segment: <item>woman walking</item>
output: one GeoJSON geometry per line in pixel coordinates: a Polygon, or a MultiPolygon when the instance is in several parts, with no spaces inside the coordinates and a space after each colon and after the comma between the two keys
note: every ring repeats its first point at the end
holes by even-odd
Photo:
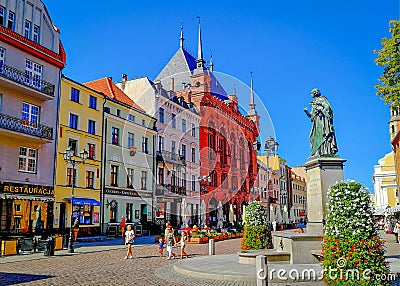
{"type": "Polygon", "coordinates": [[[127,254],[125,258],[126,259],[130,258],[131,259],[133,258],[132,249],[132,245],[134,244],[134,240],[135,236],[134,232],[131,227],[131,225],[129,225],[127,226],[127,230],[125,233],[125,245],[127,245],[127,254]]]}

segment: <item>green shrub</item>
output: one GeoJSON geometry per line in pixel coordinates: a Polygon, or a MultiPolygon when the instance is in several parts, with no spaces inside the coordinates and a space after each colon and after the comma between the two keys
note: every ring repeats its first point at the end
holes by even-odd
{"type": "Polygon", "coordinates": [[[361,184],[353,181],[348,182],[341,182],[331,186],[328,195],[329,201],[328,205],[325,229],[325,236],[323,242],[324,266],[324,281],[329,285],[389,285],[388,281],[375,278],[376,276],[388,278],[389,270],[384,258],[385,250],[383,243],[378,234],[378,228],[373,219],[373,214],[374,210],[367,190],[363,189],[361,184]]]}

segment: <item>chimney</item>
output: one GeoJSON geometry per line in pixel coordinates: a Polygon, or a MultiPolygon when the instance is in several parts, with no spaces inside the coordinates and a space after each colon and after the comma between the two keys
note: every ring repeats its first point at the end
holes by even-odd
{"type": "Polygon", "coordinates": [[[173,91],[174,91],[174,78],[172,78],[174,77],[170,78],[170,90],[173,91]]]}
{"type": "Polygon", "coordinates": [[[127,74],[123,74],[122,77],[122,81],[121,86],[123,91],[125,89],[125,85],[128,78],[127,74]]]}

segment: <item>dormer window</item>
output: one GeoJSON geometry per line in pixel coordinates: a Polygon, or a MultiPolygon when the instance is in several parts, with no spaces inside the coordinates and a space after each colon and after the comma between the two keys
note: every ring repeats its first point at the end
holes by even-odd
{"type": "Polygon", "coordinates": [[[37,43],[40,43],[40,27],[36,25],[34,25],[33,34],[33,41],[37,43]]]}
{"type": "Polygon", "coordinates": [[[4,25],[5,9],[4,7],[0,6],[0,25],[4,26],[2,25],[4,25]]]}
{"type": "Polygon", "coordinates": [[[24,29],[24,37],[29,39],[30,38],[31,26],[31,22],[27,20],[25,20],[24,29]]]}

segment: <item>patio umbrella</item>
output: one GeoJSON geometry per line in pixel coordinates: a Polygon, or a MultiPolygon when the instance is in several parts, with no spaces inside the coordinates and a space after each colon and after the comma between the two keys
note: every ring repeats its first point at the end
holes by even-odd
{"type": "Polygon", "coordinates": [[[246,216],[246,207],[247,206],[243,205],[242,216],[242,224],[246,223],[245,222],[246,216]]]}
{"type": "Polygon", "coordinates": [[[182,222],[183,226],[186,226],[187,222],[187,207],[186,198],[183,198],[181,204],[181,212],[182,222]]]}
{"type": "Polygon", "coordinates": [[[230,204],[229,215],[229,221],[233,226],[234,220],[235,222],[234,213],[233,206],[234,205],[230,204]]]}
{"type": "Polygon", "coordinates": [[[202,200],[201,203],[200,212],[202,225],[205,225],[206,223],[206,205],[204,200],[202,200]]]}
{"type": "Polygon", "coordinates": [[[217,226],[221,228],[223,227],[223,214],[222,205],[221,201],[218,202],[217,211],[217,219],[218,221],[217,226]]]}
{"type": "Polygon", "coordinates": [[[278,223],[282,223],[283,221],[282,215],[281,211],[279,207],[277,207],[276,210],[276,220],[278,223]]]}
{"type": "Polygon", "coordinates": [[[276,220],[275,212],[274,211],[274,207],[270,207],[270,220],[271,222],[275,220],[276,220]]]}

